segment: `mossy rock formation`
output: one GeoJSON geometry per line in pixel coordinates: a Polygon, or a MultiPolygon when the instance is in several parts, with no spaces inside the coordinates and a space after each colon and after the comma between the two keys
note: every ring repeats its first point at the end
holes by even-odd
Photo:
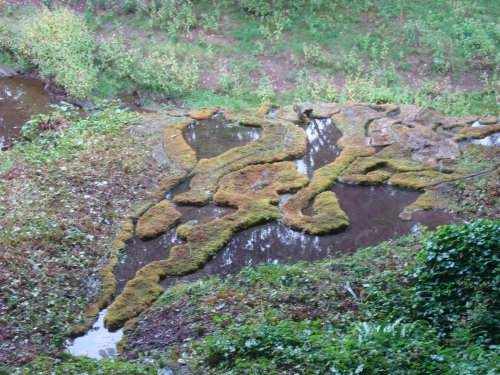
{"type": "Polygon", "coordinates": [[[179,110],[149,117],[157,125],[162,136],[163,152],[169,171],[149,200],[130,215],[131,220],[115,238],[121,249],[130,238],[133,223],[137,222],[136,231],[141,238],[151,238],[160,234],[178,221],[181,215],[163,195],[191,174],[190,190],[173,198],[175,204],[204,205],[212,200],[217,205],[235,208],[236,212],[202,224],[187,223],[177,227],[177,235],[186,242],[172,248],[167,259],[153,262],[140,269],[109,308],[105,321],[110,328],[116,328],[137,315],[164,291],[158,282],[165,277],[183,275],[197,270],[228,243],[235,233],[258,224],[282,218],[283,222],[292,228],[312,234],[323,234],[342,230],[349,225],[349,220],[335,194],[328,190],[338,181],[359,185],[389,184],[401,187],[426,191],[417,201],[407,207],[400,217],[408,221],[414,211],[433,209],[439,202],[439,194],[435,187],[441,183],[459,179],[464,175],[456,171],[456,161],[461,155],[457,140],[477,138],[499,131],[495,119],[483,119],[489,123],[477,126],[478,117],[449,117],[430,109],[406,105],[343,104],[309,102],[285,107],[274,104],[265,104],[256,113],[248,110],[231,111],[217,107],[188,112],[179,110]],[[234,148],[214,158],[197,161],[196,154],[183,138],[182,131],[196,120],[207,119],[220,111],[227,120],[247,126],[263,128],[261,137],[241,147],[234,148]],[[306,150],[306,133],[298,124],[306,124],[314,118],[330,118],[343,134],[338,143],[342,150],[339,156],[328,164],[314,171],[311,180],[297,172],[295,163],[287,161],[302,157],[306,150]],[[281,194],[296,191],[281,207],[277,208],[281,194]]]}
{"type": "Polygon", "coordinates": [[[180,220],[181,214],[172,205],[170,201],[166,200],[162,200],[162,201],[153,206],[144,213],[138,220],[136,228],[136,232],[139,237],[144,240],[151,239],[156,237],[163,233],[180,220]]]}
{"type": "Polygon", "coordinates": [[[250,116],[235,116],[236,120],[244,125],[262,127],[263,131],[261,137],[241,147],[234,148],[216,157],[209,159],[202,159],[193,170],[193,177],[190,183],[191,190],[174,198],[174,202],[180,204],[203,205],[207,203],[216,191],[218,181],[225,175],[231,172],[236,171],[250,165],[275,162],[297,158],[303,155],[306,150],[306,135],[303,129],[299,128],[291,122],[264,117],[250,116]]]}
{"type": "Polygon", "coordinates": [[[252,165],[226,175],[219,181],[219,189],[214,196],[214,201],[218,204],[237,208],[236,212],[206,223],[197,225],[181,225],[177,231],[178,235],[187,242],[182,245],[174,246],[170,251],[170,255],[167,259],[150,263],[138,271],[133,279],[128,282],[124,290],[109,308],[105,318],[106,325],[111,328],[119,327],[126,321],[136,316],[157,298],[164,289],[157,283],[165,277],[181,275],[195,271],[203,265],[213,256],[225,246],[236,232],[258,224],[278,219],[280,215],[279,209],[275,206],[279,201],[279,194],[289,192],[300,188],[308,182],[307,178],[296,171],[296,165],[292,162],[280,162],[282,163],[252,165]]]}

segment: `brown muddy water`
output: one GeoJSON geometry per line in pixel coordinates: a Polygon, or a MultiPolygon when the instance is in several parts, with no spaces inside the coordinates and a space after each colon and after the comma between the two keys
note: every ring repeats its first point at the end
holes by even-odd
{"type": "Polygon", "coordinates": [[[50,112],[51,99],[44,90],[44,83],[38,79],[19,76],[9,78],[5,77],[0,77],[0,150],[8,147],[19,137],[21,129],[24,123],[34,114],[50,112]]]}
{"type": "Polygon", "coordinates": [[[249,127],[240,125],[226,121],[221,114],[215,114],[212,118],[200,122],[196,121],[185,129],[183,133],[184,138],[189,145],[195,150],[198,160],[207,158],[211,158],[221,154],[233,148],[242,146],[255,139],[259,138],[261,133],[261,129],[253,127],[249,127]]]}
{"type": "MultiPolygon", "coordinates": [[[[236,234],[225,248],[201,269],[192,274],[163,280],[161,284],[165,288],[180,282],[187,282],[206,275],[216,275],[225,276],[236,273],[244,267],[264,263],[291,263],[303,260],[317,260],[351,253],[358,248],[369,246],[418,230],[421,224],[431,228],[454,221],[451,216],[441,211],[422,212],[415,214],[413,221],[401,221],[398,216],[405,207],[417,199],[419,192],[393,188],[385,185],[372,187],[348,185],[338,183],[331,190],[337,194],[342,208],[349,217],[351,225],[344,231],[336,234],[320,236],[309,235],[292,230],[279,221],[251,228],[236,234]]],[[[192,125],[184,131],[185,140],[196,150],[199,159],[213,157],[231,148],[240,146],[261,135],[257,129],[233,125],[216,116],[210,120],[192,125]]],[[[183,242],[176,236],[176,227],[150,242],[136,238],[127,246],[125,255],[117,267],[117,295],[122,291],[127,281],[134,277],[135,272],[151,261],[167,258],[171,247],[183,242]]],[[[342,134],[330,120],[315,120],[305,127],[308,138],[307,154],[296,162],[299,172],[311,176],[314,170],[335,160],[340,151],[336,144],[342,134]]],[[[102,325],[102,311],[98,320],[87,334],[68,343],[69,353],[97,358],[111,357],[115,347],[122,335],[122,331],[110,332],[102,325]]],[[[206,222],[230,213],[232,209],[209,204],[203,207],[177,206],[183,215],[181,223],[191,221],[206,222]]],[[[187,190],[189,185],[188,180],[166,195],[168,200],[187,190]]],[[[280,205],[291,195],[284,194],[280,205]]]]}

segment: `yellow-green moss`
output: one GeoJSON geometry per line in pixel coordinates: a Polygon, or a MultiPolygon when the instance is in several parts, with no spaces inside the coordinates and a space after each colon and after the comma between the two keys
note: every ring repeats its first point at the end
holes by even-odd
{"type": "Polygon", "coordinates": [[[313,210],[314,214],[311,216],[305,216],[301,223],[301,228],[296,228],[312,234],[322,234],[340,231],[349,225],[349,220],[345,212],[341,209],[340,204],[334,192],[327,191],[319,194],[315,199],[313,206],[313,210]]]}
{"type": "Polygon", "coordinates": [[[257,109],[256,114],[259,116],[264,116],[268,114],[271,110],[280,108],[278,107],[280,106],[272,103],[264,103],[257,109]]]}
{"type": "Polygon", "coordinates": [[[123,224],[122,225],[119,230],[115,237],[115,240],[122,241],[126,243],[132,239],[133,235],[134,226],[132,220],[128,220],[123,224]]]}
{"type": "Polygon", "coordinates": [[[386,182],[392,175],[398,172],[420,171],[423,168],[415,161],[411,159],[411,149],[399,143],[395,143],[385,148],[378,153],[367,157],[360,157],[349,166],[339,177],[339,182],[364,185],[373,185],[386,182]]]}
{"type": "Polygon", "coordinates": [[[500,125],[484,125],[486,126],[471,127],[467,127],[462,129],[457,133],[453,139],[456,141],[460,141],[470,139],[478,139],[483,138],[489,135],[500,131],[500,125]]]}
{"type": "Polygon", "coordinates": [[[151,199],[139,205],[128,214],[129,218],[135,221],[139,219],[142,215],[154,205],[157,201],[151,199]]]}
{"type": "Polygon", "coordinates": [[[488,125],[497,124],[498,122],[498,118],[495,116],[489,115],[491,116],[482,116],[479,118],[479,122],[484,125],[488,125]]]}
{"type": "Polygon", "coordinates": [[[138,271],[134,279],[128,282],[124,290],[109,308],[105,320],[106,324],[111,328],[116,328],[120,326],[126,321],[136,316],[157,298],[163,290],[158,284],[161,279],[168,276],[182,275],[197,270],[226,245],[236,232],[258,224],[279,218],[280,214],[279,210],[273,204],[279,203],[279,194],[300,188],[305,185],[309,179],[296,171],[294,162],[280,162],[282,163],[253,165],[228,174],[219,182],[220,188],[214,196],[214,202],[237,208],[236,212],[206,223],[197,225],[184,225],[178,228],[178,235],[187,240],[185,244],[173,247],[167,259],[150,263],[138,271]]]}
{"type": "Polygon", "coordinates": [[[187,143],[183,137],[182,131],[193,122],[191,119],[181,117],[174,123],[163,127],[161,131],[162,131],[164,150],[172,167],[188,172],[196,166],[196,153],[187,143]]]}
{"type": "Polygon", "coordinates": [[[421,190],[433,185],[448,181],[452,181],[461,177],[457,174],[447,174],[435,171],[426,170],[424,171],[413,172],[399,173],[395,174],[389,179],[388,183],[392,185],[417,190],[421,190]]]}
{"type": "Polygon", "coordinates": [[[185,114],[195,120],[199,120],[199,121],[208,119],[209,118],[215,114],[220,110],[220,107],[212,107],[208,108],[203,108],[191,111],[185,114]]]}
{"type": "Polygon", "coordinates": [[[437,198],[438,193],[429,189],[428,191],[418,197],[416,201],[409,205],[405,207],[403,212],[398,216],[403,220],[411,220],[414,212],[425,210],[426,211],[433,209],[438,199],[437,198]]]}
{"type": "Polygon", "coordinates": [[[136,231],[137,235],[143,240],[155,238],[156,237],[163,233],[180,220],[181,215],[172,205],[169,200],[162,200],[162,201],[153,206],[142,215],[137,222],[136,231]]]}
{"type": "MultiPolygon", "coordinates": [[[[253,164],[268,163],[297,158],[303,155],[306,149],[306,135],[304,130],[287,121],[265,118],[258,118],[259,123],[263,128],[262,136],[244,146],[231,149],[214,158],[201,160],[192,171],[194,175],[190,183],[191,190],[174,198],[175,202],[181,204],[204,204],[208,202],[216,190],[218,181],[225,175],[231,172],[236,171],[253,164]]],[[[253,123],[254,117],[245,117],[240,119],[242,124],[253,123]]]]}
{"type": "MultiPolygon", "coordinates": [[[[332,186],[337,178],[342,172],[346,168],[355,160],[359,157],[372,154],[376,151],[371,147],[351,147],[343,150],[337,159],[333,162],[313,172],[313,178],[307,187],[300,190],[286,201],[282,208],[284,215],[283,222],[293,228],[311,233],[323,233],[339,229],[328,224],[328,213],[339,212],[335,207],[325,210],[323,215],[317,209],[313,216],[304,215],[302,210],[306,208],[310,201],[332,186]]],[[[325,195],[323,200],[332,202],[331,195],[325,195]]]]}

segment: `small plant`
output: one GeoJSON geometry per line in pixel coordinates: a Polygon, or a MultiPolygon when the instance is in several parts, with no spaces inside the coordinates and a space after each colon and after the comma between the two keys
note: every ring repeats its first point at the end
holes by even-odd
{"type": "Polygon", "coordinates": [[[274,87],[269,77],[265,76],[260,80],[259,85],[257,91],[258,96],[260,99],[261,103],[266,103],[270,102],[275,98],[275,94],[274,87]]]}
{"type": "Polygon", "coordinates": [[[194,90],[199,79],[199,68],[196,61],[182,61],[172,46],[167,46],[165,49],[153,51],[142,60],[138,73],[134,78],[138,84],[153,91],[164,95],[173,96],[182,96],[194,90]]]}
{"type": "Polygon", "coordinates": [[[272,43],[278,43],[281,39],[284,32],[289,28],[291,24],[291,20],[285,12],[280,12],[276,11],[269,16],[264,18],[260,28],[261,33],[265,36],[266,39],[272,43]]]}
{"type": "Polygon", "coordinates": [[[304,43],[303,46],[303,51],[306,62],[313,65],[321,65],[324,61],[325,60],[324,55],[319,45],[314,43],[304,43]]]}
{"type": "Polygon", "coordinates": [[[196,24],[196,19],[193,13],[192,4],[191,0],[169,0],[162,2],[152,2],[141,5],[140,9],[147,17],[150,27],[164,30],[168,33],[170,37],[175,38],[180,30],[188,31],[190,29],[196,24]]]}

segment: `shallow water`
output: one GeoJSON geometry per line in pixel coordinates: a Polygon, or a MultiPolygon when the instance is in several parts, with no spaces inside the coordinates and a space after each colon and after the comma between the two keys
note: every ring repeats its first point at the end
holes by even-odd
{"type": "Polygon", "coordinates": [[[338,184],[331,190],[336,193],[350,221],[349,227],[341,233],[320,236],[310,235],[292,230],[281,222],[274,222],[245,230],[235,235],[227,246],[201,269],[190,275],[162,280],[161,286],[167,287],[180,282],[187,282],[206,275],[223,275],[234,274],[243,268],[261,263],[292,263],[303,260],[317,260],[351,253],[356,249],[366,247],[387,240],[396,238],[404,234],[417,230],[420,224],[431,228],[452,222],[453,218],[443,211],[417,212],[412,221],[401,221],[398,216],[406,205],[410,204],[419,196],[418,192],[384,186],[367,187],[338,184]]]}
{"type": "Polygon", "coordinates": [[[51,99],[44,90],[44,82],[33,78],[27,78],[19,76],[10,78],[0,77],[0,149],[4,149],[10,145],[18,138],[22,127],[32,114],[45,113],[50,110],[49,104],[51,103],[51,99]]]}
{"type": "Polygon", "coordinates": [[[261,129],[253,127],[248,127],[228,122],[219,114],[218,114],[209,119],[201,122],[195,122],[183,131],[184,140],[196,151],[197,159],[211,158],[221,154],[230,149],[242,146],[253,140],[258,139],[261,133],[261,129]]]}
{"type": "Polygon", "coordinates": [[[324,120],[312,120],[310,124],[303,127],[306,132],[308,141],[306,153],[304,157],[296,161],[298,171],[303,174],[312,177],[313,171],[335,160],[336,157],[340,154],[340,150],[337,145],[337,141],[342,137],[342,134],[329,118],[324,120]]]}
{"type": "Polygon", "coordinates": [[[72,340],[68,340],[66,350],[71,354],[85,356],[96,359],[113,358],[116,356],[116,346],[123,336],[123,329],[113,332],[108,331],[104,326],[104,317],[108,309],[104,309],[99,313],[98,320],[94,323],[92,327],[85,335],[72,340]]]}

